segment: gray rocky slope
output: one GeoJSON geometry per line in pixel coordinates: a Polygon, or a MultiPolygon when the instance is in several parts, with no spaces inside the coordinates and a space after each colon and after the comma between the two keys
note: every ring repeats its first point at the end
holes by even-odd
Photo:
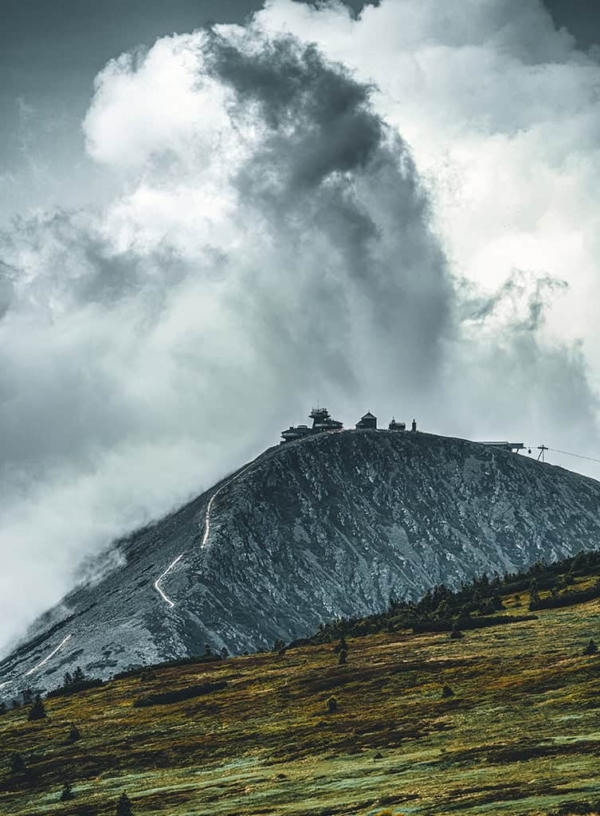
{"type": "Polygon", "coordinates": [[[520,456],[467,441],[424,434],[381,431],[348,431],[323,434],[270,450],[175,513],[114,546],[121,556],[104,576],[73,591],[62,603],[38,620],[22,643],[0,666],[0,695],[27,685],[46,689],[61,683],[64,672],[80,664],[89,675],[105,677],[131,666],[202,653],[206,644],[235,653],[272,645],[277,637],[287,641],[314,631],[323,620],[369,613],[385,606],[391,596],[416,598],[436,583],[459,584],[475,574],[512,571],[542,559],[553,559],[600,546],[600,482],[520,456]],[[165,597],[156,590],[155,581],[180,554],[181,558],[159,584],[165,597]],[[204,545],[206,513],[212,497],[209,534],[204,545]]]}

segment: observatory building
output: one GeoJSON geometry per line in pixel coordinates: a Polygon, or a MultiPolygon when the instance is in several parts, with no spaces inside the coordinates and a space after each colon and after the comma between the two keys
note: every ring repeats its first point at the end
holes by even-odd
{"type": "Polygon", "coordinates": [[[282,432],[282,444],[306,437],[306,436],[329,431],[343,430],[343,423],[339,421],[332,419],[326,408],[313,408],[309,416],[313,421],[312,428],[305,425],[291,426],[282,432]]]}

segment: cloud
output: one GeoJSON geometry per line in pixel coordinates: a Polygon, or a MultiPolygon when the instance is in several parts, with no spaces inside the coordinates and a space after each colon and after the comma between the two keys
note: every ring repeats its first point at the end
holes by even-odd
{"type": "Polygon", "coordinates": [[[0,640],[6,643],[34,616],[69,590],[80,565],[120,535],[162,514],[278,439],[278,428],[301,419],[317,397],[349,423],[370,406],[382,416],[416,417],[430,430],[481,437],[523,435],[528,443],[551,439],[576,449],[597,441],[595,385],[600,364],[591,351],[596,329],[589,312],[596,284],[593,192],[596,115],[591,106],[600,70],[590,57],[576,51],[569,34],[556,32],[540,3],[465,0],[465,14],[451,14],[441,0],[383,0],[354,19],[339,2],[318,6],[274,0],[246,27],[224,26],[159,40],[151,49],[115,58],[99,75],[83,126],[87,149],[106,177],[97,204],[76,212],[59,210],[22,219],[0,236],[0,530],[4,563],[0,640]]]}
{"type": "Polygon", "coordinates": [[[20,221],[0,242],[7,281],[5,314],[0,324],[0,409],[3,458],[0,468],[1,537],[7,560],[5,639],[67,589],[81,560],[108,545],[116,536],[162,514],[277,438],[280,426],[300,418],[319,394],[356,413],[367,395],[385,390],[395,402],[398,391],[388,385],[395,377],[414,392],[434,387],[445,340],[453,334],[453,290],[443,254],[429,224],[428,202],[409,150],[371,106],[369,88],[355,81],[344,68],[290,37],[268,38],[253,28],[223,28],[160,41],[145,55],[120,57],[101,73],[84,127],[89,152],[122,180],[122,193],[107,206],[78,212],[56,212],[20,221]]]}
{"type": "MultiPolygon", "coordinates": [[[[597,242],[599,217],[594,195],[598,185],[600,118],[596,101],[600,87],[600,67],[596,54],[577,50],[574,38],[564,29],[557,31],[548,12],[539,0],[466,0],[459,13],[441,0],[386,0],[366,6],[356,20],[342,3],[332,2],[317,7],[284,0],[272,0],[257,17],[257,24],[271,35],[293,35],[316,46],[330,58],[343,62],[357,80],[373,85],[372,104],[377,113],[403,136],[430,196],[434,227],[457,282],[465,278],[483,295],[504,294],[505,305],[485,323],[507,355],[509,337],[515,345],[510,358],[515,372],[523,364],[523,328],[509,307],[513,299],[506,287],[517,270],[529,270],[535,279],[565,282],[538,306],[543,318],[528,331],[541,371],[546,360],[561,358],[567,383],[575,376],[581,384],[567,405],[561,423],[555,415],[549,422],[549,402],[563,386],[547,381],[546,411],[530,397],[531,387],[511,386],[513,378],[503,381],[502,394],[527,436],[568,434],[569,417],[584,416],[584,426],[570,444],[598,452],[595,398],[600,382],[599,328],[594,316],[599,284],[597,242]]],[[[456,424],[463,434],[476,422],[493,434],[512,420],[510,410],[474,412],[456,424]]],[[[448,371],[450,380],[470,383],[476,391],[483,372],[466,370],[465,344],[461,344],[448,371]]],[[[470,325],[462,330],[463,339],[489,346],[489,336],[470,325]]],[[[448,406],[450,413],[459,416],[462,406],[448,406]]],[[[526,379],[536,381],[535,371],[526,379]]]]}

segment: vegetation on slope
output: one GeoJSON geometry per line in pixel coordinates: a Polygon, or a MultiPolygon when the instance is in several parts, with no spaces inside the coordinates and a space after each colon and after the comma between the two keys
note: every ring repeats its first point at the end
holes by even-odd
{"type": "MultiPolygon", "coordinates": [[[[297,640],[292,645],[313,645],[330,642],[344,636],[360,637],[385,631],[390,632],[411,628],[415,631],[449,631],[457,626],[466,629],[516,622],[514,614],[507,618],[489,616],[506,608],[503,597],[510,606],[532,611],[542,608],[553,608],[570,605],[600,597],[600,582],[595,578],[600,569],[600,551],[581,552],[576,555],[550,564],[538,562],[524,572],[489,578],[485,573],[455,591],[441,584],[428,592],[416,603],[391,599],[388,608],[381,613],[360,618],[340,618],[319,627],[319,631],[311,637],[297,640]]],[[[533,619],[530,615],[522,619],[533,619]]]]}
{"type": "MultiPolygon", "coordinates": [[[[96,687],[44,700],[45,717],[28,721],[29,706],[7,711],[0,719],[0,812],[9,816],[60,814],[64,816],[108,816],[128,809],[135,816],[255,816],[272,813],[301,816],[400,814],[544,814],[590,813],[600,794],[597,759],[600,749],[599,654],[588,649],[590,640],[600,640],[600,598],[583,603],[536,611],[536,619],[463,632],[461,639],[442,633],[414,633],[388,621],[369,637],[355,637],[347,625],[343,644],[330,642],[229,659],[158,668],[130,674],[96,687]],[[163,705],[135,707],[135,700],[162,697],[163,705]],[[203,695],[190,697],[185,690],[200,688],[203,695]]],[[[516,592],[509,580],[497,594],[507,617],[527,612],[528,585],[516,592]]],[[[594,587],[599,571],[591,559],[571,571],[570,593],[594,587]]],[[[541,598],[552,596],[543,571],[537,573],[535,590],[541,598]]]]}

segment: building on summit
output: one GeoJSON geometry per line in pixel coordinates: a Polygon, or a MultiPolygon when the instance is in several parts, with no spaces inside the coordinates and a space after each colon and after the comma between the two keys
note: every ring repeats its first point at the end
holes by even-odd
{"type": "Polygon", "coordinates": [[[343,423],[331,418],[327,409],[323,408],[313,408],[309,416],[313,419],[313,432],[319,432],[333,430],[339,430],[343,429],[343,423]]]}
{"type": "Polygon", "coordinates": [[[292,426],[288,429],[282,432],[282,444],[304,438],[304,437],[327,431],[335,431],[343,429],[343,423],[339,421],[332,419],[327,409],[323,408],[313,408],[310,414],[313,424],[311,428],[306,425],[292,426]]]}
{"type": "MultiPolygon", "coordinates": [[[[310,417],[313,421],[312,428],[305,424],[290,427],[281,433],[282,438],[281,444],[287,443],[320,433],[343,430],[343,423],[332,418],[327,409],[318,407],[311,410],[310,417]]],[[[377,417],[369,411],[356,423],[356,430],[377,430],[377,417]]],[[[397,421],[393,417],[387,428],[391,431],[406,432],[406,423],[397,421]]],[[[417,429],[416,420],[413,420],[411,430],[415,433],[417,429]]]]}
{"type": "Polygon", "coordinates": [[[295,427],[293,426],[286,430],[282,431],[282,443],[289,442],[302,438],[313,433],[313,431],[306,425],[300,425],[295,427]]]}
{"type": "Polygon", "coordinates": [[[356,425],[356,429],[370,429],[377,430],[377,419],[371,412],[367,412],[360,420],[356,425]]]}

